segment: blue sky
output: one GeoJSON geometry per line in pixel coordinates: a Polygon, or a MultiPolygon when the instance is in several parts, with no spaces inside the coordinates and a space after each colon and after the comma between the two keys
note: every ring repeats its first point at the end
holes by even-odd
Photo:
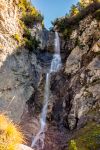
{"type": "Polygon", "coordinates": [[[67,13],[68,13],[72,4],[75,4],[79,1],[77,0],[31,0],[34,6],[43,14],[44,18],[45,27],[49,29],[51,26],[51,20],[52,22],[55,18],[63,16],[67,13]]]}

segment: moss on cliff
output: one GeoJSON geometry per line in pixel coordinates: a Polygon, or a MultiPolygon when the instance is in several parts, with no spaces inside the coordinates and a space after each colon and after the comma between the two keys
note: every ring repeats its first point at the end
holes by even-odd
{"type": "MultiPolygon", "coordinates": [[[[98,150],[96,149],[100,148],[100,124],[97,124],[93,122],[89,122],[86,126],[78,131],[77,132],[77,133],[74,139],[73,138],[74,144],[75,145],[76,145],[77,150],[98,150]]],[[[69,145],[69,150],[75,150],[72,144],[73,144],[72,141],[72,139],[69,145]]]]}

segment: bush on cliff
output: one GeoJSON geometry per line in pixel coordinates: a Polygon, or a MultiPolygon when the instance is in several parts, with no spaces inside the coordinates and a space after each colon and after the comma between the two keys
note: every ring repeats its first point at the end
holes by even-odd
{"type": "Polygon", "coordinates": [[[19,44],[21,42],[21,38],[20,38],[19,34],[15,33],[17,34],[12,35],[13,40],[14,38],[19,44]]]}
{"type": "Polygon", "coordinates": [[[0,115],[0,150],[16,150],[16,145],[19,144],[23,143],[24,142],[22,133],[20,131],[19,133],[18,127],[14,125],[11,121],[12,120],[10,120],[5,116],[1,114],[0,115]]]}
{"type": "Polygon", "coordinates": [[[92,3],[96,2],[100,2],[100,0],[80,0],[80,4],[84,7],[86,7],[92,3]]]}
{"type": "Polygon", "coordinates": [[[34,53],[39,46],[40,42],[39,40],[38,40],[34,37],[32,37],[32,38],[28,40],[27,38],[24,38],[25,46],[28,50],[29,48],[29,51],[34,51],[34,53]]]}
{"type": "Polygon", "coordinates": [[[61,33],[65,40],[69,35],[70,35],[72,30],[76,28],[74,27],[78,28],[79,24],[80,21],[88,15],[90,14],[91,15],[98,20],[100,20],[100,0],[94,0],[94,4],[93,2],[89,3],[88,4],[85,8],[83,4],[84,3],[79,2],[75,5],[73,5],[69,13],[70,14],[68,14],[64,17],[55,19],[54,22],[52,22],[53,25],[57,31],[61,33]]]}
{"type": "Polygon", "coordinates": [[[32,36],[29,28],[32,28],[35,24],[40,23],[41,23],[41,24],[43,28],[43,17],[39,11],[33,6],[32,5],[31,3],[26,0],[19,0],[18,6],[20,11],[21,11],[21,15],[22,14],[20,19],[19,21],[20,25],[23,30],[23,36],[22,45],[23,45],[30,51],[34,51],[39,47],[40,41],[36,39],[35,35],[34,37],[32,36]]]}
{"type": "Polygon", "coordinates": [[[40,42],[38,39],[36,39],[35,35],[34,38],[31,34],[30,30],[27,28],[24,29],[23,39],[23,43],[26,48],[30,51],[34,51],[34,53],[39,46],[40,42]]]}
{"type": "Polygon", "coordinates": [[[43,17],[39,11],[33,6],[32,5],[31,3],[26,0],[19,0],[18,6],[22,13],[22,16],[21,20],[23,21],[25,25],[29,27],[34,27],[32,26],[36,23],[34,22],[41,22],[42,24],[43,18],[43,17]]]}

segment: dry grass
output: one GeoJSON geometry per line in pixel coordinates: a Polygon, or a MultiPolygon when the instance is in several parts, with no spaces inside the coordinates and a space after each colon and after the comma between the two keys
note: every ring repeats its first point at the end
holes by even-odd
{"type": "Polygon", "coordinates": [[[2,114],[0,114],[0,150],[16,150],[16,144],[19,144],[24,142],[22,133],[20,131],[19,133],[18,127],[13,124],[7,117],[2,114]]]}

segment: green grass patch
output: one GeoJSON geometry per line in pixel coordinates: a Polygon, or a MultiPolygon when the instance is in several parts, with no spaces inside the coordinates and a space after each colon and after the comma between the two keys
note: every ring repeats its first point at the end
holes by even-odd
{"type": "Polygon", "coordinates": [[[93,122],[88,123],[84,128],[83,128],[78,131],[77,132],[77,133],[74,139],[73,138],[74,147],[72,147],[72,139],[70,142],[69,146],[69,150],[98,150],[96,149],[100,148],[100,125],[93,122]],[[76,149],[74,148],[75,146],[76,148],[76,149]]]}

